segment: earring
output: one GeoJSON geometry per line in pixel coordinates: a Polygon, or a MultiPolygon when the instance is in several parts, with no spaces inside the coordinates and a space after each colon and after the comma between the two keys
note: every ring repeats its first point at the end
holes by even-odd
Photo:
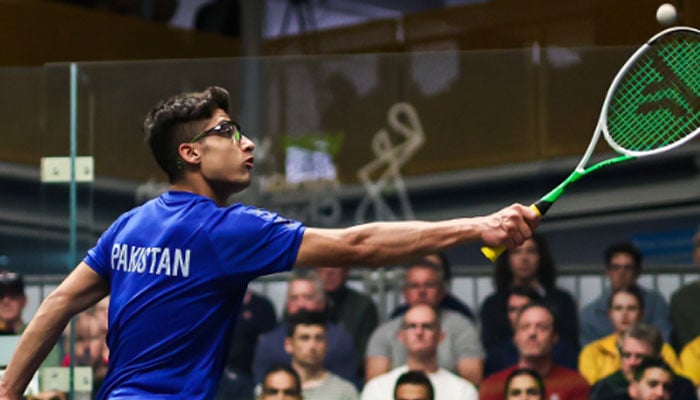
{"type": "Polygon", "coordinates": [[[183,167],[183,163],[182,160],[178,158],[176,161],[176,166],[178,170],[182,170],[184,166],[183,167]]]}

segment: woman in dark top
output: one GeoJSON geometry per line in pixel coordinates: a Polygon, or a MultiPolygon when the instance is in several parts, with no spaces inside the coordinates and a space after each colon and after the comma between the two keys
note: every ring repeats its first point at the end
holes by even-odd
{"type": "Polygon", "coordinates": [[[496,292],[488,296],[483,303],[480,312],[482,327],[482,341],[486,349],[512,337],[513,332],[507,316],[507,301],[510,286],[523,286],[530,287],[539,293],[543,300],[547,304],[555,311],[557,328],[560,335],[566,338],[579,347],[579,334],[578,311],[575,301],[569,293],[555,286],[556,274],[555,266],[545,239],[542,235],[535,233],[532,238],[516,249],[502,254],[497,260],[494,279],[496,288],[496,292]]]}

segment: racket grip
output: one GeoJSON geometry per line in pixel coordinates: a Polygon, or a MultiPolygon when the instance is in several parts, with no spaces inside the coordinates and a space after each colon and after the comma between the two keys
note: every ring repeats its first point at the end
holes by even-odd
{"type": "MultiPolygon", "coordinates": [[[[483,246],[481,249],[482,254],[489,260],[494,263],[502,253],[506,250],[505,246],[497,246],[493,247],[489,246],[483,246]]],[[[536,212],[539,217],[543,216],[549,208],[552,203],[540,200],[529,206],[531,209],[536,212]]]]}

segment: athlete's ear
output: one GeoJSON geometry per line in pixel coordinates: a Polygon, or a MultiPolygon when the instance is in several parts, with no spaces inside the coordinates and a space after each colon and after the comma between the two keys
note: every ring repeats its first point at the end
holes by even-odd
{"type": "Polygon", "coordinates": [[[178,152],[180,157],[184,162],[192,164],[198,164],[200,161],[200,153],[198,147],[190,143],[181,143],[178,147],[178,152]]]}

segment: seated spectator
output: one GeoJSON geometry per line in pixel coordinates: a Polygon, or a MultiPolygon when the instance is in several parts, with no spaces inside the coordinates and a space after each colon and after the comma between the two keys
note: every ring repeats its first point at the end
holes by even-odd
{"type": "Polygon", "coordinates": [[[285,349],[291,356],[292,360],[291,364],[301,379],[303,396],[305,400],[324,400],[328,399],[341,400],[358,400],[358,395],[357,391],[352,383],[326,370],[323,366],[324,359],[327,352],[326,327],[326,318],[322,312],[311,312],[302,310],[288,317],[288,330],[285,342],[285,349]]]}
{"type": "Polygon", "coordinates": [[[614,328],[608,316],[608,300],[612,291],[633,286],[639,287],[644,299],[645,308],[643,321],[655,326],[661,330],[666,341],[670,339],[671,328],[668,305],[662,294],[657,291],[647,289],[637,286],[637,282],[642,270],[642,253],[632,244],[627,242],[611,244],[605,251],[605,274],[609,283],[609,289],[603,291],[601,295],[583,308],[581,314],[581,343],[585,345],[615,332],[614,328]]]}
{"type": "Polygon", "coordinates": [[[394,400],[434,400],[434,389],[427,375],[421,371],[408,371],[399,376],[394,387],[394,400]]]}
{"type": "Polygon", "coordinates": [[[700,336],[698,336],[684,347],[679,356],[684,375],[691,379],[695,386],[700,386],[700,336]]]}
{"type": "MultiPolygon", "coordinates": [[[[584,347],[579,357],[579,371],[591,385],[616,371],[620,366],[619,339],[626,330],[640,321],[644,312],[644,297],[636,285],[628,288],[622,288],[612,292],[609,301],[609,317],[615,329],[615,332],[584,347]]],[[[661,353],[662,357],[680,373],[681,368],[675,353],[670,345],[664,343],[661,353]]]]}
{"type": "Polygon", "coordinates": [[[506,400],[544,400],[545,389],[543,379],[536,370],[525,368],[518,368],[509,375],[506,381],[505,386],[506,400]]]}
{"type": "MultiPolygon", "coordinates": [[[[511,338],[501,342],[487,349],[487,356],[484,369],[484,376],[486,377],[494,373],[511,366],[517,363],[519,358],[518,350],[511,338]]],[[[523,307],[532,302],[539,302],[542,300],[537,292],[533,289],[529,287],[513,286],[509,291],[507,311],[509,321],[514,332],[518,314],[523,307]]],[[[553,347],[552,352],[552,358],[554,363],[573,369],[577,369],[578,365],[578,347],[565,338],[560,338],[553,347]]]]}
{"type": "Polygon", "coordinates": [[[106,336],[106,328],[94,314],[94,309],[89,309],[77,315],[73,320],[74,328],[71,330],[70,324],[66,329],[64,335],[64,358],[61,365],[67,368],[72,363],[76,366],[89,366],[92,370],[93,386],[92,391],[93,395],[97,393],[107,374],[108,367],[106,336]],[[73,342],[74,358],[71,357],[71,338],[74,338],[73,342]],[[73,329],[75,336],[70,335],[73,329]]]}
{"type": "Polygon", "coordinates": [[[515,330],[514,340],[520,356],[518,364],[487,377],[479,387],[479,400],[500,400],[504,398],[504,392],[505,382],[512,372],[519,368],[528,368],[536,371],[544,378],[545,398],[549,399],[570,400],[588,400],[589,387],[586,381],[577,371],[558,365],[553,362],[551,355],[552,349],[558,338],[556,319],[554,312],[545,304],[539,303],[530,303],[523,308],[518,315],[515,330]]]}
{"type": "MultiPolygon", "coordinates": [[[[22,313],[27,303],[24,281],[22,277],[19,273],[8,271],[0,271],[0,334],[13,335],[18,335],[24,332],[27,325],[22,318],[22,313]]],[[[55,346],[41,365],[41,367],[54,367],[60,365],[60,352],[58,346],[55,346]]]]}
{"type": "MultiPolygon", "coordinates": [[[[303,309],[310,311],[325,312],[326,306],[326,300],[322,282],[314,271],[309,269],[296,269],[289,274],[288,289],[285,307],[288,318],[303,309]]],[[[360,380],[356,374],[358,370],[356,355],[354,348],[353,339],[341,326],[328,322],[326,331],[328,346],[328,352],[325,358],[324,367],[335,374],[353,382],[360,380]]],[[[262,374],[269,366],[278,363],[291,363],[291,356],[283,349],[288,329],[288,323],[284,320],[272,330],[259,336],[255,349],[253,363],[253,370],[256,381],[262,380],[262,374]]]]}
{"type": "Polygon", "coordinates": [[[364,357],[370,335],[377,327],[379,319],[377,307],[371,297],[348,287],[346,283],[349,276],[348,268],[318,267],[316,271],[323,283],[327,301],[326,308],[329,321],[341,326],[353,337],[358,365],[357,376],[364,377],[364,357]]]}
{"type": "MultiPolygon", "coordinates": [[[[440,269],[442,276],[442,283],[438,289],[442,292],[439,296],[441,299],[438,305],[439,309],[445,309],[455,311],[461,314],[472,322],[476,323],[476,317],[471,308],[451,293],[450,292],[450,286],[452,274],[449,261],[447,257],[444,253],[431,254],[416,262],[430,264],[436,266],[440,269]]],[[[390,318],[402,316],[409,307],[409,304],[403,303],[395,308],[390,314],[390,318]]],[[[407,288],[403,287],[404,297],[407,288]]]]}
{"type": "Polygon", "coordinates": [[[273,329],[276,325],[276,318],[274,306],[270,300],[248,289],[245,294],[238,314],[238,318],[230,344],[230,349],[225,368],[216,395],[216,399],[253,399],[255,383],[253,376],[252,367],[255,347],[260,335],[273,329]]]}
{"type": "MultiPolygon", "coordinates": [[[[441,328],[445,335],[445,339],[440,344],[438,348],[438,366],[456,373],[476,385],[482,379],[484,353],[479,340],[477,329],[473,323],[458,313],[450,310],[440,310],[441,328]]],[[[401,331],[402,317],[389,320],[378,327],[371,336],[367,349],[366,368],[366,379],[369,380],[392,369],[405,364],[407,355],[405,347],[396,340],[397,334],[401,331]]],[[[432,264],[419,263],[408,266],[405,272],[404,288],[404,296],[407,303],[412,306],[423,304],[433,307],[437,307],[443,295],[441,270],[432,264]]]]}
{"type": "Polygon", "coordinates": [[[439,359],[438,350],[440,342],[445,339],[445,334],[441,329],[441,314],[432,306],[425,304],[417,304],[409,309],[401,319],[400,329],[398,333],[398,341],[405,348],[406,354],[405,364],[397,367],[386,373],[371,379],[365,386],[361,395],[361,400],[383,400],[392,398],[392,391],[396,385],[399,376],[409,371],[421,371],[428,375],[434,389],[435,400],[475,400],[478,396],[474,385],[460,377],[439,366],[439,359]]]}
{"type": "Polygon", "coordinates": [[[259,393],[257,397],[258,400],[303,400],[300,378],[296,372],[290,365],[283,364],[273,364],[263,375],[261,383],[258,389],[259,393]]]}
{"type": "Polygon", "coordinates": [[[533,237],[514,250],[506,252],[497,259],[495,271],[496,292],[487,297],[482,304],[480,311],[480,319],[482,326],[482,332],[481,336],[484,347],[488,348],[513,336],[513,332],[507,317],[507,303],[508,291],[511,286],[522,286],[531,287],[539,293],[545,303],[555,312],[559,326],[557,328],[562,337],[579,347],[579,334],[578,309],[573,298],[568,292],[555,287],[556,275],[555,266],[544,237],[534,232],[533,237]]]}
{"type": "MultiPolygon", "coordinates": [[[[697,304],[700,304],[700,280],[689,283],[682,287],[672,294],[670,304],[670,309],[671,321],[673,328],[673,338],[674,347],[679,351],[683,349],[691,340],[700,335],[700,313],[697,308],[697,304]]],[[[693,261],[696,267],[700,268],[700,231],[698,231],[693,239],[694,248],[693,261]]]]}
{"type": "Polygon", "coordinates": [[[673,387],[673,374],[670,367],[661,359],[647,358],[636,369],[634,375],[634,380],[630,382],[628,389],[630,399],[635,400],[648,400],[652,399],[661,400],[670,400],[673,387]]]}
{"type": "MultiPolygon", "coordinates": [[[[622,334],[619,345],[621,356],[619,369],[596,383],[592,388],[590,398],[592,400],[629,400],[628,389],[629,385],[633,380],[634,371],[645,358],[659,358],[664,344],[662,335],[658,328],[645,323],[637,323],[622,334]]],[[[688,379],[674,374],[674,386],[671,399],[698,400],[693,385],[688,379]]]]}

